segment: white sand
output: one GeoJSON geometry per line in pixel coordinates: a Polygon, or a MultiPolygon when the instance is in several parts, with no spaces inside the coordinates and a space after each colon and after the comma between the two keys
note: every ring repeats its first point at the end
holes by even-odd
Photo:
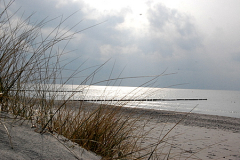
{"type": "MultiPolygon", "coordinates": [[[[225,159],[240,160],[240,133],[234,133],[231,131],[226,131],[219,129],[208,129],[203,127],[191,126],[187,126],[179,124],[164,138],[162,143],[158,146],[159,150],[155,153],[159,154],[162,159],[169,153],[169,159],[200,159],[204,160],[211,159],[225,159]]],[[[172,123],[155,123],[152,119],[151,123],[150,121],[145,128],[145,130],[153,129],[148,136],[149,138],[145,140],[146,144],[143,145],[148,145],[155,142],[158,137],[162,137],[176,124],[172,123]]]]}
{"type": "MultiPolygon", "coordinates": [[[[159,159],[163,159],[167,157],[170,159],[182,160],[189,159],[197,159],[201,160],[216,159],[240,160],[240,119],[238,118],[224,117],[212,115],[195,114],[191,114],[186,117],[181,123],[174,127],[178,121],[187,113],[183,113],[166,111],[142,110],[138,109],[130,109],[126,112],[133,112],[137,115],[141,114],[141,121],[139,122],[142,126],[144,121],[150,120],[146,125],[144,129],[145,131],[152,130],[142,144],[142,146],[148,146],[153,143],[158,139],[162,139],[170,130],[172,131],[163,139],[161,143],[158,147],[158,151],[155,153],[159,159]],[[173,128],[175,129],[171,130],[173,128]]],[[[148,150],[151,150],[155,147],[148,147],[148,150]]]]}
{"type": "Polygon", "coordinates": [[[0,120],[6,125],[9,130],[11,137],[13,149],[9,143],[9,139],[4,126],[0,123],[0,160],[8,160],[12,159],[16,160],[45,159],[51,160],[52,159],[66,159],[70,160],[74,159],[89,160],[98,160],[102,158],[94,154],[85,150],[69,141],[64,141],[67,140],[59,135],[60,142],[50,134],[46,133],[42,135],[40,133],[34,132],[35,128],[31,128],[30,125],[25,122],[21,125],[20,123],[12,123],[12,120],[7,119],[2,116],[0,120]],[[68,146],[68,150],[65,146],[64,145],[68,146]]]}

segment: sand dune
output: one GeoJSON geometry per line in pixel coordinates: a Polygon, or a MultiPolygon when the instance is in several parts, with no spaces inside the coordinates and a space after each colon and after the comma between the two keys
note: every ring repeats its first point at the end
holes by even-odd
{"type": "Polygon", "coordinates": [[[85,150],[67,140],[62,136],[58,136],[60,142],[53,136],[49,133],[41,134],[34,131],[37,128],[31,128],[31,125],[25,121],[24,123],[18,122],[13,123],[13,121],[8,118],[4,118],[6,115],[1,114],[1,120],[6,126],[10,132],[13,149],[9,143],[9,139],[5,129],[4,130],[4,125],[0,124],[0,160],[7,160],[12,159],[16,160],[45,159],[66,159],[70,160],[74,159],[89,160],[97,160],[102,158],[95,155],[95,154],[85,150]]]}

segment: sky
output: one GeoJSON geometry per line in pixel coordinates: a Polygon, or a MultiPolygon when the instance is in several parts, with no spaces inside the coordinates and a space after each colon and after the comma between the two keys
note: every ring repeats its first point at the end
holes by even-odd
{"type": "MultiPolygon", "coordinates": [[[[68,67],[75,69],[81,63],[88,61],[83,65],[92,66],[102,64],[108,61],[96,77],[95,81],[116,77],[148,76],[157,75],[164,73],[169,75],[159,77],[157,84],[158,87],[165,87],[177,85],[174,88],[197,89],[222,90],[240,90],[240,1],[236,0],[171,0],[122,0],[120,1],[108,0],[16,0],[10,9],[13,13],[20,7],[20,10],[15,15],[25,17],[33,13],[32,21],[39,21],[47,17],[49,19],[61,16],[65,18],[72,14],[64,24],[64,27],[69,28],[80,22],[72,31],[78,31],[93,26],[95,26],[76,34],[73,40],[68,44],[67,49],[72,51],[66,55],[69,59],[77,59],[68,67]]],[[[149,79],[139,78],[137,79],[126,79],[120,84],[126,86],[138,86],[149,79]]],[[[42,30],[47,33],[57,24],[58,18],[54,21],[46,25],[42,30]]],[[[71,83],[79,83],[75,81],[71,83]]]]}

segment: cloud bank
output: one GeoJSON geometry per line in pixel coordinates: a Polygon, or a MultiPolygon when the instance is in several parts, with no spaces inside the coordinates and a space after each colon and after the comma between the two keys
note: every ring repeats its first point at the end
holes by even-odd
{"type": "MultiPolygon", "coordinates": [[[[230,31],[223,27],[218,28],[204,23],[203,25],[198,23],[203,21],[193,14],[184,12],[180,9],[168,7],[164,3],[149,1],[145,2],[139,1],[139,8],[133,7],[133,5],[111,4],[112,8],[104,8],[104,5],[96,4],[86,1],[42,0],[43,1],[17,0],[11,8],[12,12],[21,6],[21,10],[25,12],[24,17],[34,12],[33,19],[37,21],[47,17],[50,19],[58,16],[59,18],[45,26],[44,30],[47,34],[62,16],[63,19],[75,12],[64,24],[67,29],[79,22],[82,22],[72,31],[78,31],[102,22],[104,23],[78,33],[67,47],[68,50],[76,50],[65,56],[72,59],[81,56],[80,61],[75,61],[69,68],[73,68],[77,67],[79,63],[88,59],[87,64],[90,66],[101,64],[110,59],[111,60],[102,71],[98,79],[106,79],[109,75],[113,68],[116,76],[124,69],[122,76],[156,75],[161,73],[167,69],[167,73],[177,72],[178,74],[169,76],[161,77],[159,82],[161,87],[184,83],[189,84],[177,86],[179,88],[212,89],[240,90],[240,55],[240,47],[236,45],[240,40],[239,36],[230,37],[230,31]]],[[[121,82],[122,85],[133,86],[139,86],[144,80],[135,80],[121,82]]],[[[232,29],[231,33],[233,32],[239,35],[237,27],[232,29]]],[[[21,16],[20,12],[16,13],[21,16]]]]}

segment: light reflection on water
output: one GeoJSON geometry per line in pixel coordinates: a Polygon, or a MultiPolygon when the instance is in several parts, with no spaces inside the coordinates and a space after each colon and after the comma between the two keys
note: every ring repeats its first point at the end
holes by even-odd
{"type": "MultiPolygon", "coordinates": [[[[208,100],[174,101],[155,101],[129,102],[126,104],[126,102],[112,102],[110,101],[104,102],[110,104],[124,104],[128,107],[132,107],[152,109],[159,110],[168,110],[173,111],[188,112],[197,106],[193,111],[194,113],[198,113],[214,115],[227,116],[240,118],[240,91],[209,90],[187,89],[181,89],[159,88],[130,87],[94,86],[83,86],[77,89],[82,92],[76,92],[71,99],[75,100],[79,100],[83,99],[88,100],[108,100],[112,99],[116,100],[127,99],[186,99],[202,99],[206,98],[208,100]]],[[[66,92],[73,90],[78,86],[70,85],[65,85],[66,92]]],[[[72,94],[69,92],[67,93],[58,93],[61,98],[61,94],[67,97],[72,94]]],[[[105,103],[103,102],[96,102],[99,103],[105,103]]]]}

